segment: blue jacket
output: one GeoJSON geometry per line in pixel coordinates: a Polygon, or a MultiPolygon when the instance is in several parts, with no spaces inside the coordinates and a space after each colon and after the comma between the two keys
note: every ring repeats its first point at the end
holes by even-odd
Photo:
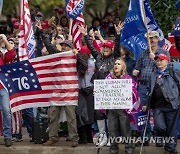
{"type": "MultiPolygon", "coordinates": [[[[164,73],[162,76],[162,88],[161,88],[164,98],[170,102],[173,108],[174,109],[178,109],[180,102],[180,70],[173,69],[174,73],[173,77],[171,76],[169,72],[169,67],[164,73]]],[[[151,99],[153,92],[155,86],[156,80],[159,76],[160,75],[156,72],[158,71],[155,71],[151,73],[151,76],[148,85],[148,91],[147,95],[149,95],[148,98],[147,103],[151,103],[151,99]]]]}

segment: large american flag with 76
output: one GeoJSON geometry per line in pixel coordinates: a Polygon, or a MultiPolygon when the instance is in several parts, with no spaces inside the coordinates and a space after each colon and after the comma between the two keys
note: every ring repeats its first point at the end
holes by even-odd
{"type": "Polygon", "coordinates": [[[64,52],[56,54],[46,56],[23,61],[5,65],[0,67],[0,76],[1,82],[5,88],[9,92],[10,98],[10,103],[12,111],[13,112],[27,108],[32,107],[59,106],[72,105],[77,105],[78,95],[78,80],[76,66],[76,57],[71,50],[67,52],[64,52]]]}

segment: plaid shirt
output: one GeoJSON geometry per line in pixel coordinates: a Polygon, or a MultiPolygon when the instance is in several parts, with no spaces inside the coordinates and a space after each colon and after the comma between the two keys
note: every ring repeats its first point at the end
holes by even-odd
{"type": "MultiPolygon", "coordinates": [[[[139,56],[139,58],[136,64],[135,69],[140,71],[140,76],[139,80],[144,82],[147,83],[150,77],[152,72],[156,66],[155,63],[155,61],[150,58],[149,57],[149,52],[150,54],[149,50],[145,50],[147,51],[143,51],[139,56]]],[[[155,54],[157,53],[161,53],[165,51],[164,50],[160,48],[159,47],[155,54]]]]}
{"type": "MultiPolygon", "coordinates": [[[[147,51],[143,51],[140,55],[136,65],[135,68],[136,69],[140,71],[140,81],[146,82],[147,83],[150,77],[152,72],[156,67],[155,63],[156,65],[155,61],[149,58],[149,54],[150,54],[149,50],[145,50],[147,51]]],[[[155,54],[160,53],[167,53],[167,51],[160,48],[158,48],[155,54]]],[[[169,55],[168,55],[169,57],[171,56],[169,55]]]]}

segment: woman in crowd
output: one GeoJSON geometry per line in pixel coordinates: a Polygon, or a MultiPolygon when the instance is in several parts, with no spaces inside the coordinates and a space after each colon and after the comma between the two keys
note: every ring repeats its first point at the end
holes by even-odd
{"type": "MultiPolygon", "coordinates": [[[[131,132],[129,116],[126,110],[120,109],[112,109],[108,110],[108,122],[109,136],[112,137],[118,137],[120,133],[123,137],[131,137],[131,132]]],[[[120,58],[119,58],[115,60],[115,63],[113,68],[113,72],[108,75],[107,78],[108,79],[132,79],[132,77],[128,75],[127,74],[126,65],[124,61],[120,58]]],[[[110,148],[110,154],[118,154],[118,149],[119,151],[118,145],[115,141],[113,142],[112,140],[110,148]]],[[[133,143],[127,142],[126,141],[125,149],[125,153],[128,154],[132,154],[133,152],[133,143]]],[[[133,81],[133,91],[137,91],[136,86],[137,85],[135,81],[133,81]]]]}
{"type": "Polygon", "coordinates": [[[131,57],[131,53],[128,49],[121,45],[121,57],[125,62],[127,67],[127,71],[130,76],[134,76],[132,74],[133,69],[134,70],[136,63],[136,61],[131,57]]]}

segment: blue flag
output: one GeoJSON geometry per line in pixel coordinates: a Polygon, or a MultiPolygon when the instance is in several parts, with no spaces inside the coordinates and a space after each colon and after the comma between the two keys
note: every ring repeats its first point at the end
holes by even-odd
{"type": "MultiPolygon", "coordinates": [[[[139,54],[143,51],[148,49],[148,44],[146,36],[147,30],[148,27],[148,31],[155,31],[159,32],[160,36],[160,42],[162,41],[164,42],[164,37],[162,32],[159,27],[155,21],[151,10],[147,0],[141,1],[143,0],[131,0],[130,3],[128,11],[126,17],[123,30],[122,31],[121,41],[122,45],[126,47],[128,49],[134,54],[134,58],[137,59],[138,59],[139,54]],[[144,5],[145,14],[146,14],[147,24],[147,29],[144,23],[144,18],[142,6],[144,5]]],[[[162,46],[163,44],[163,43],[161,44],[162,46]]]]}
{"type": "Polygon", "coordinates": [[[159,27],[155,20],[149,4],[148,1],[149,0],[144,0],[144,4],[145,12],[147,20],[147,23],[148,31],[157,31],[159,34],[160,39],[159,42],[159,46],[162,47],[165,43],[165,41],[164,36],[162,31],[159,27]]]}
{"type": "Polygon", "coordinates": [[[176,5],[176,7],[180,9],[180,0],[177,0],[176,5]]]}
{"type": "Polygon", "coordinates": [[[67,16],[69,16],[71,18],[75,19],[82,13],[84,5],[84,0],[66,0],[66,4],[65,9],[67,16]]]}
{"type": "Polygon", "coordinates": [[[122,31],[121,41],[122,45],[129,49],[134,55],[135,59],[137,59],[139,55],[143,50],[147,50],[148,46],[147,43],[147,39],[145,36],[147,30],[144,23],[141,10],[140,0],[131,0],[130,3],[129,7],[124,24],[124,27],[122,31]]]}
{"type": "Polygon", "coordinates": [[[171,35],[178,36],[180,36],[180,17],[177,17],[175,24],[175,27],[172,32],[171,35]]]}
{"type": "Polygon", "coordinates": [[[147,113],[142,111],[140,111],[136,113],[135,112],[134,116],[137,126],[138,131],[141,132],[143,130],[145,123],[146,125],[147,117],[147,113]]]}

